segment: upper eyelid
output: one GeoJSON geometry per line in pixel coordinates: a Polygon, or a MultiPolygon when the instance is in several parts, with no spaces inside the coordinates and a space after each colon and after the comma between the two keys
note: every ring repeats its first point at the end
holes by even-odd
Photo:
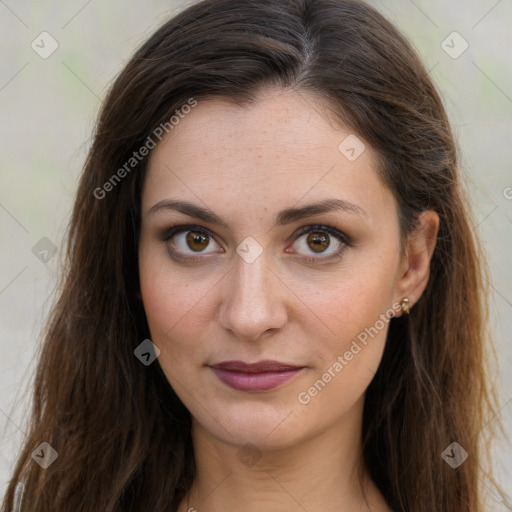
{"type": "Polygon", "coordinates": [[[344,243],[348,245],[350,241],[350,237],[340,230],[332,226],[324,224],[317,224],[311,224],[300,227],[296,230],[294,232],[291,236],[301,236],[309,232],[314,232],[315,230],[322,231],[326,231],[330,235],[334,236],[339,239],[344,243]]]}
{"type": "Polygon", "coordinates": [[[172,237],[178,234],[185,232],[194,231],[194,230],[208,235],[215,239],[216,239],[216,235],[210,230],[200,225],[194,225],[188,224],[184,225],[178,224],[164,230],[163,236],[164,240],[168,240],[172,237]]]}

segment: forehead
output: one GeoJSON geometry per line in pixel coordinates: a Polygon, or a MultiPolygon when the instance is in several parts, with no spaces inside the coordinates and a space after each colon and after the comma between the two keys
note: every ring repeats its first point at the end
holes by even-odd
{"type": "Polygon", "coordinates": [[[241,207],[246,211],[280,210],[282,206],[339,196],[349,201],[363,204],[365,209],[378,215],[380,209],[394,206],[394,199],[377,174],[375,154],[372,149],[346,127],[334,122],[327,103],[317,97],[302,92],[269,90],[262,93],[254,103],[241,106],[222,98],[202,100],[186,114],[180,120],[151,153],[143,193],[143,211],[147,211],[153,204],[169,196],[199,199],[210,205],[221,203],[228,209],[235,210],[241,207]]]}
{"type": "Polygon", "coordinates": [[[261,91],[258,97],[253,103],[240,105],[220,97],[199,100],[197,106],[181,118],[152,154],[152,160],[165,152],[175,151],[179,145],[180,153],[208,158],[214,161],[228,159],[234,155],[240,157],[246,152],[280,160],[295,155],[299,159],[306,151],[311,158],[315,158],[315,149],[337,149],[337,145],[331,138],[325,139],[327,130],[333,133],[337,128],[332,121],[328,120],[329,107],[327,103],[319,98],[306,93],[287,90],[266,89],[261,91]]]}

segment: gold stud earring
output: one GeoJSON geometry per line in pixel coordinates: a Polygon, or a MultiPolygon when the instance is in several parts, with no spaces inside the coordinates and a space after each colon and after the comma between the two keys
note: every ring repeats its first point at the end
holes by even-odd
{"type": "Polygon", "coordinates": [[[400,304],[402,310],[405,314],[409,314],[410,310],[409,304],[409,300],[407,297],[403,299],[402,300],[400,304]]]}

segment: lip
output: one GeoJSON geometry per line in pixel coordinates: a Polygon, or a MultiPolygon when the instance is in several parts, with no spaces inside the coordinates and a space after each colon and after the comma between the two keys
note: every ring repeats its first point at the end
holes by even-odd
{"type": "Polygon", "coordinates": [[[240,361],[227,361],[215,364],[209,366],[215,374],[221,381],[234,389],[241,391],[267,391],[281,386],[288,382],[299,374],[305,368],[297,366],[270,360],[265,360],[254,363],[247,363],[240,361]]]}

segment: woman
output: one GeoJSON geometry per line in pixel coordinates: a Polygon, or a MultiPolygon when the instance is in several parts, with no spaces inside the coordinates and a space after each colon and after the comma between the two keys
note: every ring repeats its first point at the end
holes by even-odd
{"type": "Polygon", "coordinates": [[[483,511],[485,496],[478,491],[483,474],[482,428],[494,409],[492,389],[486,375],[485,294],[481,257],[458,174],[455,144],[441,100],[416,52],[392,25],[367,4],[352,0],[206,0],[190,7],[161,27],[136,53],[112,86],[101,112],[93,144],[82,175],[70,224],[67,263],[59,296],[47,325],[36,381],[32,426],[3,503],[6,510],[55,511],[260,511],[483,511]]]}

